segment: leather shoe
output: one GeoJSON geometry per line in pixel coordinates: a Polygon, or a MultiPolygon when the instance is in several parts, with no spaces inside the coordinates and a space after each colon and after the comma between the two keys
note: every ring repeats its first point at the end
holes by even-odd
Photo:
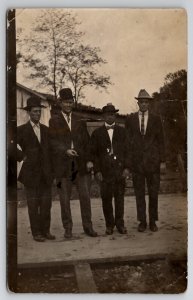
{"type": "Polygon", "coordinates": [[[150,222],[149,226],[151,231],[153,232],[157,232],[158,230],[158,228],[155,222],[150,222]]]}
{"type": "Polygon", "coordinates": [[[49,232],[45,234],[44,237],[49,240],[55,240],[55,236],[53,235],[49,232]]]}
{"type": "Polygon", "coordinates": [[[65,232],[64,237],[67,238],[72,238],[72,230],[70,229],[65,229],[65,232]]]}
{"type": "Polygon", "coordinates": [[[117,227],[118,232],[121,234],[126,234],[127,233],[127,229],[123,226],[124,227],[117,227]]]}
{"type": "Polygon", "coordinates": [[[32,237],[34,238],[33,239],[38,242],[44,242],[45,240],[45,238],[41,235],[36,235],[32,237]]]}
{"type": "Polygon", "coordinates": [[[113,228],[109,227],[107,227],[106,230],[106,234],[108,235],[112,235],[113,233],[113,228]]]}
{"type": "Polygon", "coordinates": [[[97,237],[98,236],[97,232],[95,232],[91,227],[90,229],[86,229],[84,230],[85,234],[91,237],[97,237]]]}
{"type": "Polygon", "coordinates": [[[140,232],[144,232],[145,231],[147,227],[147,223],[145,222],[140,222],[138,226],[138,231],[140,232]]]}

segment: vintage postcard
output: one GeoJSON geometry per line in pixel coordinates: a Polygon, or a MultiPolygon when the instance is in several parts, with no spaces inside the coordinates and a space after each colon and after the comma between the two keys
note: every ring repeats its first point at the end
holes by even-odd
{"type": "Polygon", "coordinates": [[[187,15],[185,9],[132,9],[126,8],[86,9],[54,8],[40,9],[25,8],[21,9],[10,9],[7,13],[7,163],[8,170],[7,191],[7,281],[9,290],[16,293],[129,293],[174,294],[183,293],[187,287],[187,15]]]}

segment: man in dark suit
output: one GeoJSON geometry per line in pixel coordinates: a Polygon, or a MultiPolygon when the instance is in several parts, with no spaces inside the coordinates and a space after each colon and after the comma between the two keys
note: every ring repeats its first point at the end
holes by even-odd
{"type": "Polygon", "coordinates": [[[138,229],[139,233],[145,231],[147,226],[146,215],[145,186],[145,181],[146,179],[149,196],[149,222],[150,230],[154,232],[158,230],[156,223],[158,219],[158,197],[160,182],[160,167],[164,172],[166,167],[165,160],[164,139],[161,121],[159,117],[150,113],[149,108],[150,102],[152,99],[146,90],[142,89],[139,93],[138,97],[134,97],[138,100],[139,111],[129,116],[126,121],[126,127],[130,144],[130,158],[133,181],[136,198],[137,210],[137,217],[139,222],[138,229]]]}
{"type": "Polygon", "coordinates": [[[26,191],[28,210],[32,234],[35,241],[42,242],[46,239],[52,240],[56,237],[50,234],[50,223],[51,215],[50,217],[51,205],[51,195],[52,173],[50,160],[51,156],[50,157],[49,138],[48,127],[40,123],[41,111],[42,106],[39,98],[35,96],[31,96],[27,101],[27,106],[23,108],[28,112],[30,119],[26,124],[22,125],[17,128],[17,143],[20,149],[17,149],[17,160],[23,163],[19,175],[18,180],[25,185],[26,191]]]}
{"type": "Polygon", "coordinates": [[[94,131],[91,137],[91,152],[94,164],[95,175],[100,184],[101,194],[103,209],[106,225],[106,234],[111,235],[113,231],[115,225],[118,231],[122,234],[128,233],[124,225],[124,201],[125,177],[129,176],[127,153],[128,153],[126,133],[125,129],[119,126],[115,123],[117,110],[115,108],[110,102],[102,109],[104,120],[105,121],[104,125],[94,131]],[[113,196],[115,203],[115,217],[113,211],[112,200],[113,196]]]}
{"type": "Polygon", "coordinates": [[[78,119],[72,111],[74,104],[72,92],[70,88],[65,88],[59,91],[61,106],[61,111],[52,115],[49,124],[49,128],[52,150],[52,157],[55,176],[57,180],[59,188],[62,221],[65,232],[64,236],[67,238],[72,238],[72,226],[73,226],[71,213],[70,202],[72,184],[75,183],[78,190],[80,203],[83,228],[86,234],[92,237],[96,237],[97,233],[93,230],[91,218],[91,208],[87,173],[92,168],[92,164],[89,160],[89,142],[90,138],[86,127],[86,123],[78,119]]]}

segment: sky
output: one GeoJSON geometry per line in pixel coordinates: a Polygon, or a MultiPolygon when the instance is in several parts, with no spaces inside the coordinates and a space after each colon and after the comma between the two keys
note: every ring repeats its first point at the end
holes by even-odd
{"type": "MultiPolygon", "coordinates": [[[[108,92],[104,91],[101,92],[92,88],[87,88],[84,90],[85,96],[83,103],[100,108],[110,102],[114,104],[123,115],[137,110],[137,102],[135,98],[138,94],[140,89],[146,89],[149,94],[158,91],[161,86],[163,86],[165,77],[168,73],[177,71],[181,69],[187,69],[187,18],[185,10],[181,9],[122,9],[71,9],[71,11],[77,15],[77,19],[81,22],[80,29],[85,32],[83,42],[92,46],[100,47],[101,51],[101,55],[108,63],[99,68],[101,74],[109,75],[113,84],[108,87],[108,92]]],[[[40,12],[40,9],[23,9],[17,10],[16,21],[17,28],[22,28],[25,33],[33,29],[33,22],[40,12]]],[[[17,81],[22,84],[32,89],[36,89],[34,82],[26,79],[26,70],[19,66],[17,74],[17,81]]],[[[47,92],[44,89],[40,91],[47,92]]]]}

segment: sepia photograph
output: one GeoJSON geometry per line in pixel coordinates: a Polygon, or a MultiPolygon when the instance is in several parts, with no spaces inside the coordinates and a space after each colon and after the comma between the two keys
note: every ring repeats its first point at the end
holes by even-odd
{"type": "Polygon", "coordinates": [[[83,293],[173,294],[185,293],[187,286],[187,213],[187,37],[187,14],[184,8],[20,8],[7,10],[7,34],[6,38],[7,78],[6,89],[7,109],[7,288],[12,293],[56,293],[79,294],[83,293]]]}

